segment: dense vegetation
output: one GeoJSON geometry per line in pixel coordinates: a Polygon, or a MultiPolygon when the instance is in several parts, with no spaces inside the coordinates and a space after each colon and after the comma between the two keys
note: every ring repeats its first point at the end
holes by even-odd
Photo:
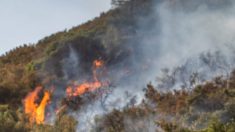
{"type": "Polygon", "coordinates": [[[133,105],[129,106],[123,110],[114,110],[110,113],[101,118],[97,118],[98,127],[96,129],[99,131],[123,131],[152,130],[150,129],[159,130],[163,130],[167,132],[186,132],[190,131],[213,132],[231,132],[235,131],[234,120],[234,111],[235,103],[234,105],[235,93],[235,71],[230,78],[230,87],[226,88],[227,79],[226,81],[218,77],[211,81],[201,85],[196,86],[193,91],[179,90],[175,90],[167,92],[160,92],[155,89],[152,85],[148,85],[145,91],[146,100],[145,98],[141,105],[135,106],[133,105]]]}
{"type": "MultiPolygon", "coordinates": [[[[89,62],[82,65],[83,69],[88,71],[92,59],[101,58],[109,65],[121,62],[123,58],[129,55],[129,49],[122,49],[122,45],[133,46],[138,39],[138,34],[136,29],[140,28],[138,24],[138,19],[144,16],[150,15],[153,11],[153,0],[128,0],[120,3],[113,1],[116,7],[108,12],[102,14],[93,20],[71,29],[56,33],[41,40],[36,44],[23,45],[8,52],[0,57],[0,131],[35,131],[39,132],[50,131],[76,131],[76,125],[80,122],[63,112],[57,116],[54,126],[48,124],[42,125],[30,124],[27,117],[23,112],[22,101],[28,92],[33,90],[38,85],[49,85],[50,83],[65,82],[60,60],[62,60],[68,56],[70,47],[77,51],[83,62],[89,62]]],[[[161,91],[149,84],[145,90],[145,98],[140,105],[130,104],[122,110],[114,110],[110,113],[96,118],[96,126],[92,129],[95,131],[107,131],[111,132],[122,131],[147,131],[186,132],[194,131],[205,132],[234,132],[235,130],[235,72],[232,72],[230,78],[217,77],[203,84],[179,90],[173,90],[161,91]]],[[[157,21],[156,18],[144,19],[145,25],[150,25],[157,21]]],[[[172,0],[173,6],[185,0],[172,0]]],[[[213,3],[213,7],[220,5],[220,1],[213,3]]],[[[225,6],[230,3],[226,0],[221,4],[225,6]]],[[[71,75],[68,78],[72,80],[75,76],[71,75]]],[[[187,1],[182,7],[187,6],[187,1]]],[[[209,0],[206,2],[211,4],[209,0]]]]}
{"type": "MultiPolygon", "coordinates": [[[[235,73],[234,71],[229,79],[229,88],[226,89],[227,81],[219,77],[215,78],[214,80],[201,85],[196,86],[193,91],[181,90],[177,90],[166,92],[158,92],[150,83],[145,90],[145,98],[140,105],[130,104],[122,110],[114,110],[110,113],[96,118],[97,125],[93,128],[96,131],[133,131],[144,130],[142,131],[150,130],[163,130],[167,132],[189,132],[193,131],[198,132],[231,132],[235,131],[234,113],[235,107],[234,101],[235,97],[235,73]]],[[[62,113],[58,115],[56,120],[55,125],[41,125],[41,126],[30,124],[27,120],[26,116],[20,110],[14,111],[9,108],[8,105],[1,105],[0,109],[1,113],[0,118],[1,131],[26,131],[30,130],[41,131],[75,131],[77,122],[72,117],[62,113]]]]}

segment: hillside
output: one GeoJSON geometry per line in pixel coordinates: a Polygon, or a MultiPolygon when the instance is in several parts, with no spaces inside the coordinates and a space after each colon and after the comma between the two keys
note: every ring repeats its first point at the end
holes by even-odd
{"type": "MultiPolygon", "coordinates": [[[[9,99],[13,101],[11,104],[19,104],[22,98],[30,89],[35,87],[38,83],[42,83],[43,81],[38,79],[35,75],[38,71],[48,72],[48,70],[43,68],[49,67],[43,65],[55,65],[59,67],[59,65],[55,64],[57,59],[67,58],[65,57],[69,54],[65,52],[70,44],[82,52],[88,52],[81,55],[90,54],[96,48],[90,45],[97,45],[108,53],[101,52],[106,55],[101,57],[105,57],[109,56],[109,60],[113,59],[113,57],[117,57],[114,59],[120,59],[114,54],[109,55],[108,51],[109,52],[113,52],[113,50],[119,50],[118,47],[119,44],[125,41],[123,36],[128,37],[121,32],[125,32],[132,33],[129,31],[124,31],[134,25],[134,18],[129,17],[127,13],[122,12],[121,9],[115,9],[103,14],[93,20],[79,26],[66,31],[59,32],[46,37],[41,40],[36,44],[26,45],[18,47],[8,52],[4,55],[0,57],[1,75],[0,85],[2,92],[0,92],[2,97],[0,101],[1,103],[5,103],[9,101],[9,99]],[[19,91],[23,93],[18,94],[19,91]],[[89,49],[90,47],[94,49],[89,49]],[[116,30],[119,29],[120,31],[116,30]],[[54,64],[47,64],[52,63],[54,64]]],[[[97,58],[101,56],[100,54],[95,54],[93,55],[88,55],[92,58],[97,58]]],[[[56,67],[51,70],[57,71],[62,70],[56,67]]],[[[129,38],[133,35],[129,33],[129,38]]],[[[139,7],[138,6],[139,10],[144,7],[139,7]]],[[[142,1],[144,3],[150,3],[142,1]]]]}
{"type": "Polygon", "coordinates": [[[231,132],[235,131],[234,113],[235,107],[234,101],[235,97],[235,74],[234,70],[235,58],[235,47],[233,43],[233,23],[233,12],[234,2],[230,0],[201,0],[197,1],[173,0],[129,0],[125,1],[113,0],[114,8],[94,19],[76,27],[47,36],[35,44],[23,45],[8,52],[0,57],[0,131],[44,131],[71,131],[134,132],[138,131],[181,132],[231,132]],[[222,16],[226,20],[217,20],[222,16]]]}

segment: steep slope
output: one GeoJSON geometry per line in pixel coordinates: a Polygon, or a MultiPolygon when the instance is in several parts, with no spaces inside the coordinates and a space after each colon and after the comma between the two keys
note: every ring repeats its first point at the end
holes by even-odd
{"type": "Polygon", "coordinates": [[[234,131],[233,111],[234,105],[234,72],[230,73],[235,63],[233,38],[233,8],[234,2],[230,0],[197,0],[128,0],[113,9],[86,23],[68,30],[56,33],[41,40],[37,44],[21,46],[0,57],[0,125],[3,131],[112,131],[198,131],[234,131]],[[43,99],[44,93],[50,94],[50,101],[45,103],[49,106],[43,106],[46,120],[39,123],[30,120],[30,115],[24,112],[24,101],[37,86],[43,87],[32,103],[35,110],[43,99]],[[146,89],[142,90],[149,81],[153,81],[153,85],[148,85],[146,89]],[[82,88],[82,94],[71,93],[82,88]],[[222,17],[226,20],[217,20],[222,17]],[[228,41],[231,45],[225,45],[228,41]]]}
{"type": "MultiPolygon", "coordinates": [[[[42,78],[53,76],[55,76],[51,74],[56,74],[56,76],[62,76],[60,72],[62,71],[61,66],[58,61],[68,56],[68,45],[72,44],[72,47],[84,53],[79,53],[84,56],[83,60],[87,62],[92,59],[101,57],[107,59],[107,61],[111,61],[115,59],[120,59],[119,55],[114,54],[119,52],[118,45],[124,42],[128,36],[130,37],[134,35],[129,30],[135,25],[134,14],[130,17],[128,12],[122,11],[124,8],[121,9],[117,8],[110,11],[106,13],[103,13],[98,17],[93,20],[79,26],[66,31],[59,32],[45,38],[41,40],[36,44],[25,45],[16,48],[8,52],[0,57],[0,83],[1,97],[0,102],[10,104],[19,104],[22,98],[30,89],[43,82],[42,78]],[[91,54],[95,50],[107,55],[100,55],[95,53],[91,54]],[[44,73],[39,74],[46,74],[39,77],[38,76],[39,71],[44,73]],[[90,56],[91,58],[87,60],[86,56],[90,56]],[[97,49],[96,50],[97,46],[104,50],[97,49]],[[50,66],[56,66],[51,69],[50,66]],[[123,32],[127,32],[124,35],[123,32]],[[49,76],[46,72],[49,72],[49,76]],[[93,47],[92,45],[97,45],[93,47]]],[[[142,3],[144,7],[146,2],[148,5],[150,1],[144,1],[139,1],[138,9],[132,11],[137,13],[137,10],[141,10],[142,6],[142,3]]]]}

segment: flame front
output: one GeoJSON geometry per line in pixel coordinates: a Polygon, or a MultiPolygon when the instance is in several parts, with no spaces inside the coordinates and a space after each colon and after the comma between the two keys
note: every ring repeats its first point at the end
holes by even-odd
{"type": "Polygon", "coordinates": [[[98,69],[103,67],[104,63],[102,60],[95,60],[93,63],[93,76],[94,82],[85,82],[79,85],[75,86],[75,88],[74,90],[71,86],[67,87],[66,91],[67,97],[75,96],[79,96],[87,92],[93,91],[102,87],[103,86],[107,85],[108,84],[100,81],[99,80],[97,75],[97,71],[98,69]]]}
{"type": "Polygon", "coordinates": [[[39,105],[35,102],[37,101],[39,92],[42,90],[42,87],[37,87],[34,91],[29,93],[24,100],[24,107],[25,115],[26,113],[29,117],[29,121],[32,123],[36,122],[38,124],[43,124],[45,119],[45,109],[47,105],[49,100],[50,100],[50,93],[46,91],[44,94],[44,96],[42,100],[39,105]]]}
{"type": "Polygon", "coordinates": [[[101,82],[97,81],[97,82],[88,83],[84,83],[80,85],[77,87],[76,88],[74,93],[73,96],[78,96],[84,94],[84,93],[89,91],[93,91],[101,87],[102,86],[101,82]]]}
{"type": "MultiPolygon", "coordinates": [[[[44,92],[44,95],[40,103],[36,103],[38,100],[38,95],[41,90],[42,90],[42,87],[37,87],[34,91],[29,93],[24,100],[24,107],[25,115],[26,113],[29,117],[29,121],[32,123],[43,124],[45,119],[45,110],[47,105],[50,100],[50,93],[55,90],[54,89],[54,87],[51,92],[47,91],[44,92]]],[[[66,92],[67,97],[74,97],[79,96],[87,92],[93,91],[109,84],[106,82],[99,81],[98,76],[104,64],[105,63],[101,60],[95,60],[93,63],[93,81],[89,82],[85,82],[78,85],[71,86],[67,87],[65,92],[66,92]]],[[[66,107],[63,106],[63,107],[56,112],[56,114],[57,112],[66,107]]]]}

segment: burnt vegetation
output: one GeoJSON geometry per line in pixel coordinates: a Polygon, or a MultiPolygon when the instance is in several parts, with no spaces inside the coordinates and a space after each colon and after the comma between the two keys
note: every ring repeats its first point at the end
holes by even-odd
{"type": "MultiPolygon", "coordinates": [[[[72,73],[68,73],[65,78],[62,65],[70,55],[71,49],[75,50],[77,54],[84,63],[81,64],[81,71],[78,71],[79,75],[92,74],[90,68],[94,59],[103,59],[109,68],[121,62],[124,65],[128,65],[123,58],[130,57],[134,52],[132,48],[138,48],[138,44],[135,46],[139,34],[136,29],[138,29],[138,19],[150,15],[153,11],[153,4],[154,0],[112,0],[113,7],[110,11],[103,13],[98,17],[79,26],[53,34],[41,40],[36,44],[23,45],[12,50],[0,56],[0,131],[17,131],[21,132],[28,131],[32,131],[43,132],[47,131],[70,132],[76,131],[76,127],[79,121],[75,120],[73,116],[68,115],[66,109],[62,109],[56,117],[54,125],[43,124],[43,125],[30,124],[27,117],[23,112],[22,103],[23,98],[38,85],[50,86],[52,84],[58,84],[65,87],[67,81],[79,77],[72,73]]],[[[210,81],[206,81],[206,72],[198,72],[188,68],[190,64],[190,60],[185,64],[170,70],[166,68],[162,70],[163,75],[156,78],[160,83],[156,87],[150,84],[144,89],[145,97],[140,105],[135,105],[135,98],[123,109],[115,109],[104,115],[96,117],[93,131],[121,132],[124,131],[130,132],[135,131],[155,131],[178,132],[235,132],[235,72],[228,71],[234,66],[224,61],[224,56],[217,52],[215,53],[205,53],[200,56],[201,63],[212,70],[217,70],[227,74],[224,76],[219,76],[210,81]],[[176,86],[180,89],[175,90],[176,86]]],[[[209,5],[213,9],[219,6],[229,6],[230,0],[212,2],[211,0],[200,1],[194,2],[193,8],[203,2],[209,5]]],[[[189,11],[193,11],[189,2],[182,0],[169,0],[171,3],[172,8],[181,8],[189,11]]],[[[91,93],[76,98],[76,103],[80,103],[80,107],[87,102],[91,102],[97,98],[98,93],[91,93]]],[[[79,109],[73,102],[64,99],[60,103],[76,110],[79,109]]],[[[156,18],[150,18],[144,20],[145,25],[150,25],[157,21],[156,18]]],[[[67,62],[71,67],[70,62],[67,62]]],[[[162,0],[156,1],[161,2],[162,0]]]]}

